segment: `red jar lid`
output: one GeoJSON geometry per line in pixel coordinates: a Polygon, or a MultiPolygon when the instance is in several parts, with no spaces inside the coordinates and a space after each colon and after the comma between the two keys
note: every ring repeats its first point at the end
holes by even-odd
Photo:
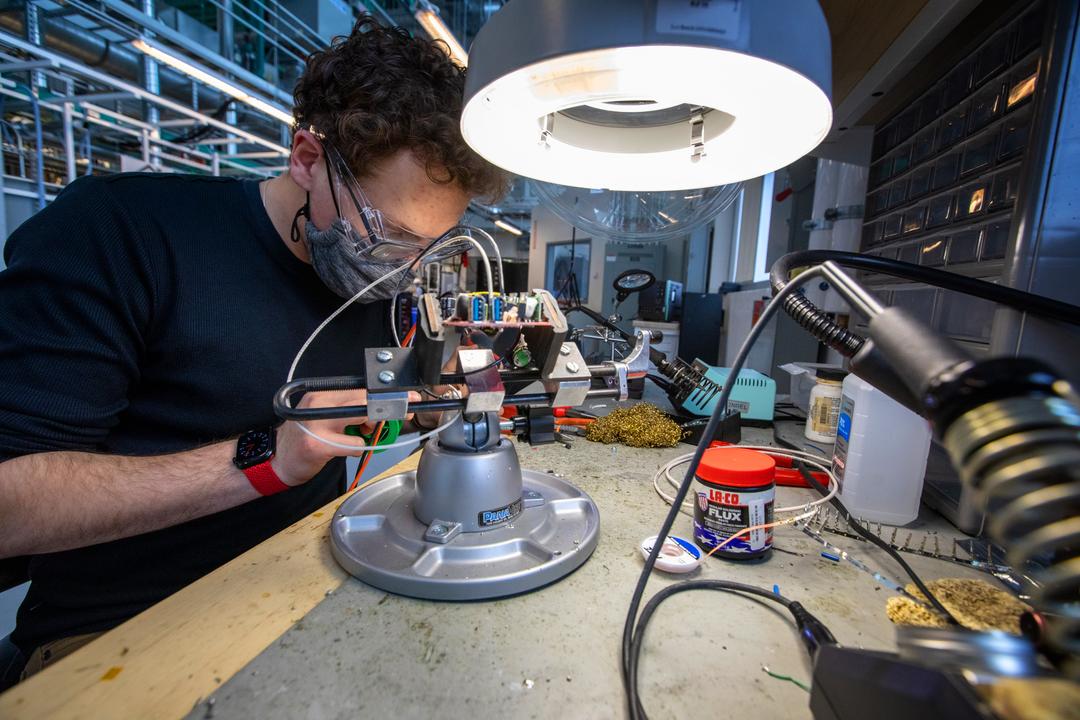
{"type": "Polygon", "coordinates": [[[702,480],[723,485],[739,487],[758,487],[773,482],[775,474],[775,460],[768,455],[759,451],[734,447],[717,447],[706,450],[697,469],[696,475],[702,480]]]}

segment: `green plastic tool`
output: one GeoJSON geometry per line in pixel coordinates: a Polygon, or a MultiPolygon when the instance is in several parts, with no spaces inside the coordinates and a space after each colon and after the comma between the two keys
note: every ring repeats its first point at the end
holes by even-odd
{"type": "MultiPolygon", "coordinates": [[[[361,437],[368,445],[378,448],[378,446],[391,444],[395,442],[400,434],[402,427],[402,421],[398,420],[389,420],[384,423],[382,430],[378,439],[373,438],[374,432],[363,433],[361,425],[347,425],[344,431],[346,435],[361,437]]],[[[383,451],[375,448],[375,454],[383,451]]]]}

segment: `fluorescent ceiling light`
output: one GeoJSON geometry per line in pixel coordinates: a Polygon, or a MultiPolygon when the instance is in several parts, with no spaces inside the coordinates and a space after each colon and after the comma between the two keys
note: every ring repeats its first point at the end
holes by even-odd
{"type": "Polygon", "coordinates": [[[524,234],[523,230],[512,224],[499,218],[497,218],[493,221],[496,226],[516,236],[521,236],[524,234]]]}
{"type": "Polygon", "coordinates": [[[440,17],[438,9],[426,0],[420,0],[416,5],[414,16],[426,33],[434,40],[445,42],[450,58],[463,67],[468,67],[468,55],[464,49],[440,17]]]}
{"type": "Polygon", "coordinates": [[[142,38],[137,38],[131,43],[134,48],[198,81],[216,89],[286,124],[292,126],[294,119],[290,112],[240,88],[217,75],[212,71],[176,56],[142,38]]]}
{"type": "Polygon", "coordinates": [[[802,0],[776,0],[767,3],[718,0],[700,6],[672,0],[621,0],[617,14],[605,0],[511,0],[483,26],[473,42],[461,124],[463,137],[474,150],[496,165],[523,176],[560,185],[634,191],[687,190],[733,183],[767,174],[809,153],[825,137],[832,123],[830,38],[819,3],[802,0]]]}

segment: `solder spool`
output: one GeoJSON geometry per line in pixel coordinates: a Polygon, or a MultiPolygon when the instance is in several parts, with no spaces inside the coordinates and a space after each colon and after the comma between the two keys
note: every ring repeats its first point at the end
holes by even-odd
{"type": "MultiPolygon", "coordinates": [[[[700,547],[709,550],[748,528],[773,522],[773,511],[775,495],[775,460],[762,452],[734,447],[716,447],[705,452],[695,473],[694,540],[700,547]]],[[[766,557],[771,551],[773,538],[771,527],[752,531],[748,537],[737,537],[713,554],[729,559],[750,560],[766,557]]]]}

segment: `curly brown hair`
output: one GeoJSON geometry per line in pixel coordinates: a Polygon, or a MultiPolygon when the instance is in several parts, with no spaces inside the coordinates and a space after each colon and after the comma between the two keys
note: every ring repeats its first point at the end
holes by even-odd
{"type": "Polygon", "coordinates": [[[297,129],[316,129],[340,153],[358,177],[363,177],[374,164],[403,148],[411,149],[424,162],[428,177],[439,183],[456,183],[468,193],[494,201],[505,194],[509,180],[505,172],[481,158],[464,141],[459,128],[463,97],[465,70],[449,59],[443,43],[410,36],[404,29],[383,26],[369,15],[360,14],[350,35],[335,37],[327,49],[313,53],[307,58],[306,67],[294,90],[294,113],[297,129]]]}

